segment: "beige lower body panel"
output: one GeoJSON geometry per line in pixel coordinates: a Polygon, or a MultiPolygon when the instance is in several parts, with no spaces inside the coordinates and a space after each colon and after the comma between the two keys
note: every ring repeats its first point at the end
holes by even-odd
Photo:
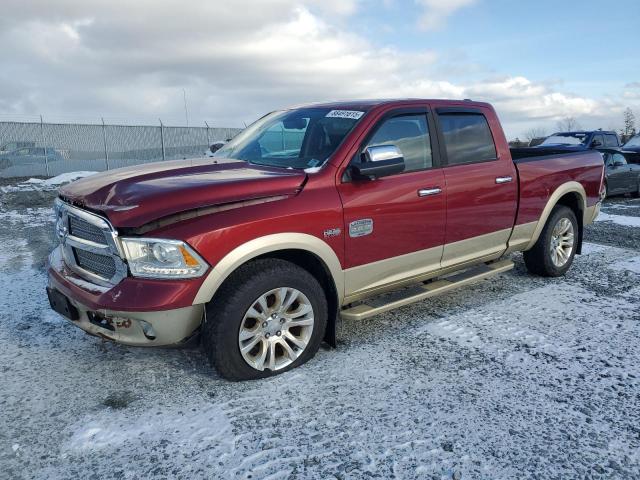
{"type": "Polygon", "coordinates": [[[584,216],[584,225],[589,225],[595,221],[600,212],[601,206],[601,202],[599,202],[594,205],[585,209],[584,216]]]}
{"type": "MultiPolygon", "coordinates": [[[[393,285],[407,278],[414,278],[431,271],[438,270],[444,248],[440,246],[375,262],[345,270],[345,298],[352,298],[364,292],[378,289],[386,285],[393,285]]],[[[350,299],[348,303],[354,300],[350,299]]]]}
{"type": "Polygon", "coordinates": [[[495,260],[504,254],[511,229],[505,229],[500,231],[449,244],[379,261],[345,270],[345,292],[344,305],[375,295],[407,285],[450,273],[463,268],[495,260]]]}
{"type": "Polygon", "coordinates": [[[511,253],[515,251],[519,251],[524,250],[531,241],[535,233],[538,222],[531,222],[514,226],[513,231],[510,238],[509,238],[507,251],[504,253],[511,253]]]}
{"type": "Polygon", "coordinates": [[[454,278],[458,275],[438,280],[420,286],[417,293],[415,292],[405,297],[397,299],[375,306],[364,304],[357,305],[342,311],[341,315],[344,319],[355,320],[360,320],[404,306],[424,300],[428,298],[446,293],[452,290],[507,271],[514,267],[513,261],[508,260],[501,260],[501,261],[490,263],[483,269],[479,269],[468,271],[468,274],[462,274],[460,279],[454,278]]]}
{"type": "Polygon", "coordinates": [[[511,228],[498,231],[464,240],[451,243],[444,245],[441,268],[445,268],[465,263],[476,259],[482,257],[504,252],[506,247],[507,242],[512,232],[511,228]]]}

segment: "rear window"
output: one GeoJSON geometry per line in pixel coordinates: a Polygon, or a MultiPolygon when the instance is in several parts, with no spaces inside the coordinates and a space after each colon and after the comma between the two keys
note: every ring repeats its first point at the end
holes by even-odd
{"type": "Polygon", "coordinates": [[[494,141],[487,121],[483,114],[465,113],[441,113],[439,118],[444,140],[449,165],[456,165],[495,160],[497,156],[494,141]]]}
{"type": "Polygon", "coordinates": [[[605,135],[605,146],[610,147],[618,147],[619,145],[617,136],[613,135],[605,135]]]}

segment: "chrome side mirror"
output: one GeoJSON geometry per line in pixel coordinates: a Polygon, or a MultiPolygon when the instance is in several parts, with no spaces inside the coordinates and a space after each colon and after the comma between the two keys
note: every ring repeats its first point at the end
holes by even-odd
{"type": "Polygon", "coordinates": [[[352,164],[352,171],[355,178],[375,178],[403,172],[405,168],[404,158],[402,153],[399,148],[394,145],[381,145],[377,146],[370,146],[365,149],[361,156],[361,163],[352,164]]]}
{"type": "Polygon", "coordinates": [[[363,153],[363,162],[378,162],[391,160],[398,159],[404,161],[403,155],[399,148],[394,145],[381,145],[377,146],[371,146],[367,147],[363,153]]]}

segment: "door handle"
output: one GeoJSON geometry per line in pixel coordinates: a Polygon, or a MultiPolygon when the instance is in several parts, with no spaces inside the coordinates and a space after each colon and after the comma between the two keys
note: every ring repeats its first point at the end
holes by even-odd
{"type": "Polygon", "coordinates": [[[418,190],[418,196],[421,197],[436,195],[442,192],[442,189],[439,187],[434,187],[432,188],[427,188],[418,190]]]}
{"type": "Polygon", "coordinates": [[[502,184],[512,182],[513,179],[512,176],[506,176],[502,177],[496,177],[495,182],[497,184],[502,184]]]}

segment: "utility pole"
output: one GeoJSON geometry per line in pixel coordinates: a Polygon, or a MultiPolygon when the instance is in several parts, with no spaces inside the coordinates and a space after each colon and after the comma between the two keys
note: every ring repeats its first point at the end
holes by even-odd
{"type": "Polygon", "coordinates": [[[163,161],[166,159],[165,154],[165,148],[164,135],[164,131],[163,124],[161,119],[159,119],[160,125],[161,144],[162,154],[162,159],[163,161]]]}
{"type": "Polygon", "coordinates": [[[187,106],[186,90],[183,88],[183,94],[184,104],[186,123],[187,128],[189,125],[188,109],[187,106]]]}
{"type": "Polygon", "coordinates": [[[43,119],[42,115],[40,115],[41,137],[41,139],[43,147],[43,154],[45,162],[45,168],[46,176],[48,177],[50,176],[49,169],[48,161],[48,157],[46,149],[45,137],[44,132],[43,119]]]}
{"type": "Polygon", "coordinates": [[[106,128],[103,116],[101,119],[102,123],[103,139],[104,146],[105,160],[105,165],[107,172],[109,169],[109,165],[108,150],[106,132],[106,128]]]}

